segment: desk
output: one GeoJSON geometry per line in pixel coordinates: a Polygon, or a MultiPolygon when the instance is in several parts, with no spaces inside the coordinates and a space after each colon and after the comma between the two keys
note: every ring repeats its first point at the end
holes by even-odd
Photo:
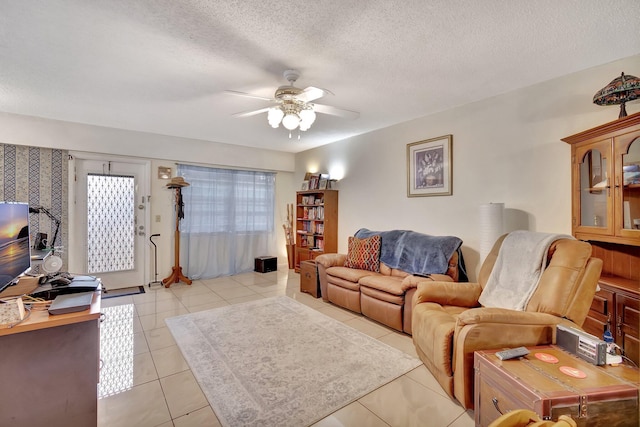
{"type": "Polygon", "coordinates": [[[499,350],[479,351],[474,353],[475,387],[475,426],[487,426],[501,415],[498,409],[504,413],[517,409],[531,409],[542,418],[556,420],[562,414],[571,416],[579,426],[638,426],[638,388],[639,374],[638,369],[626,365],[614,366],[595,366],[555,346],[528,347],[530,353],[523,358],[501,361],[494,354],[499,350]],[[559,369],[564,366],[573,368],[586,374],[584,378],[569,376],[559,369]]]}
{"type": "Polygon", "coordinates": [[[46,310],[32,312],[29,318],[15,327],[0,329],[0,426],[25,427],[45,426],[50,427],[97,426],[97,388],[99,377],[99,338],[100,292],[96,291],[90,308],[81,312],[50,316],[46,310]]]}

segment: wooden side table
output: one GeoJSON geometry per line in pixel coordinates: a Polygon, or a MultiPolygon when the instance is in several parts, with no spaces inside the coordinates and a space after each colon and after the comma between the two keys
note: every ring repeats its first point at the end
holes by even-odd
{"type": "Polygon", "coordinates": [[[300,291],[308,293],[312,295],[316,298],[320,297],[321,293],[320,286],[317,275],[317,266],[315,260],[308,260],[300,263],[300,291]]]}
{"type": "Polygon", "coordinates": [[[474,353],[475,389],[475,426],[487,426],[503,413],[517,409],[528,409],[534,411],[543,419],[557,420],[560,415],[567,415],[573,418],[579,426],[637,426],[639,421],[638,404],[639,370],[628,365],[612,366],[595,366],[555,346],[528,347],[530,352],[527,356],[517,359],[502,361],[494,355],[499,350],[479,351],[474,353]]]}

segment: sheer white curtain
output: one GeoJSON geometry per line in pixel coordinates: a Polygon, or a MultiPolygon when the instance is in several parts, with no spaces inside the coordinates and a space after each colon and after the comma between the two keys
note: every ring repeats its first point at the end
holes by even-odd
{"type": "Polygon", "coordinates": [[[193,279],[204,279],[235,274],[254,270],[255,257],[275,254],[276,240],[274,221],[275,195],[275,173],[266,172],[222,169],[179,164],[178,175],[183,177],[191,185],[182,189],[185,217],[180,223],[181,239],[181,257],[187,276],[193,279]]]}

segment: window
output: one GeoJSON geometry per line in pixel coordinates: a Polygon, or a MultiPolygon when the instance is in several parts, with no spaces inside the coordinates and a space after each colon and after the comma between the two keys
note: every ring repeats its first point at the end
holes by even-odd
{"type": "Polygon", "coordinates": [[[275,233],[274,215],[275,205],[275,173],[258,171],[234,170],[185,165],[178,165],[178,175],[183,177],[191,185],[182,188],[185,217],[180,223],[180,229],[182,236],[181,245],[188,253],[188,274],[190,278],[204,278],[237,273],[252,270],[254,257],[265,255],[274,249],[275,233]]]}

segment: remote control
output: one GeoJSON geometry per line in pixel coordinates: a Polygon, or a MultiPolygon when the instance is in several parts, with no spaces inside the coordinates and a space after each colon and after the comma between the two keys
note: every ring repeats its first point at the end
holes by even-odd
{"type": "Polygon", "coordinates": [[[520,347],[497,352],[494,354],[501,360],[507,360],[521,357],[529,354],[529,350],[525,347],[520,347]]]}

